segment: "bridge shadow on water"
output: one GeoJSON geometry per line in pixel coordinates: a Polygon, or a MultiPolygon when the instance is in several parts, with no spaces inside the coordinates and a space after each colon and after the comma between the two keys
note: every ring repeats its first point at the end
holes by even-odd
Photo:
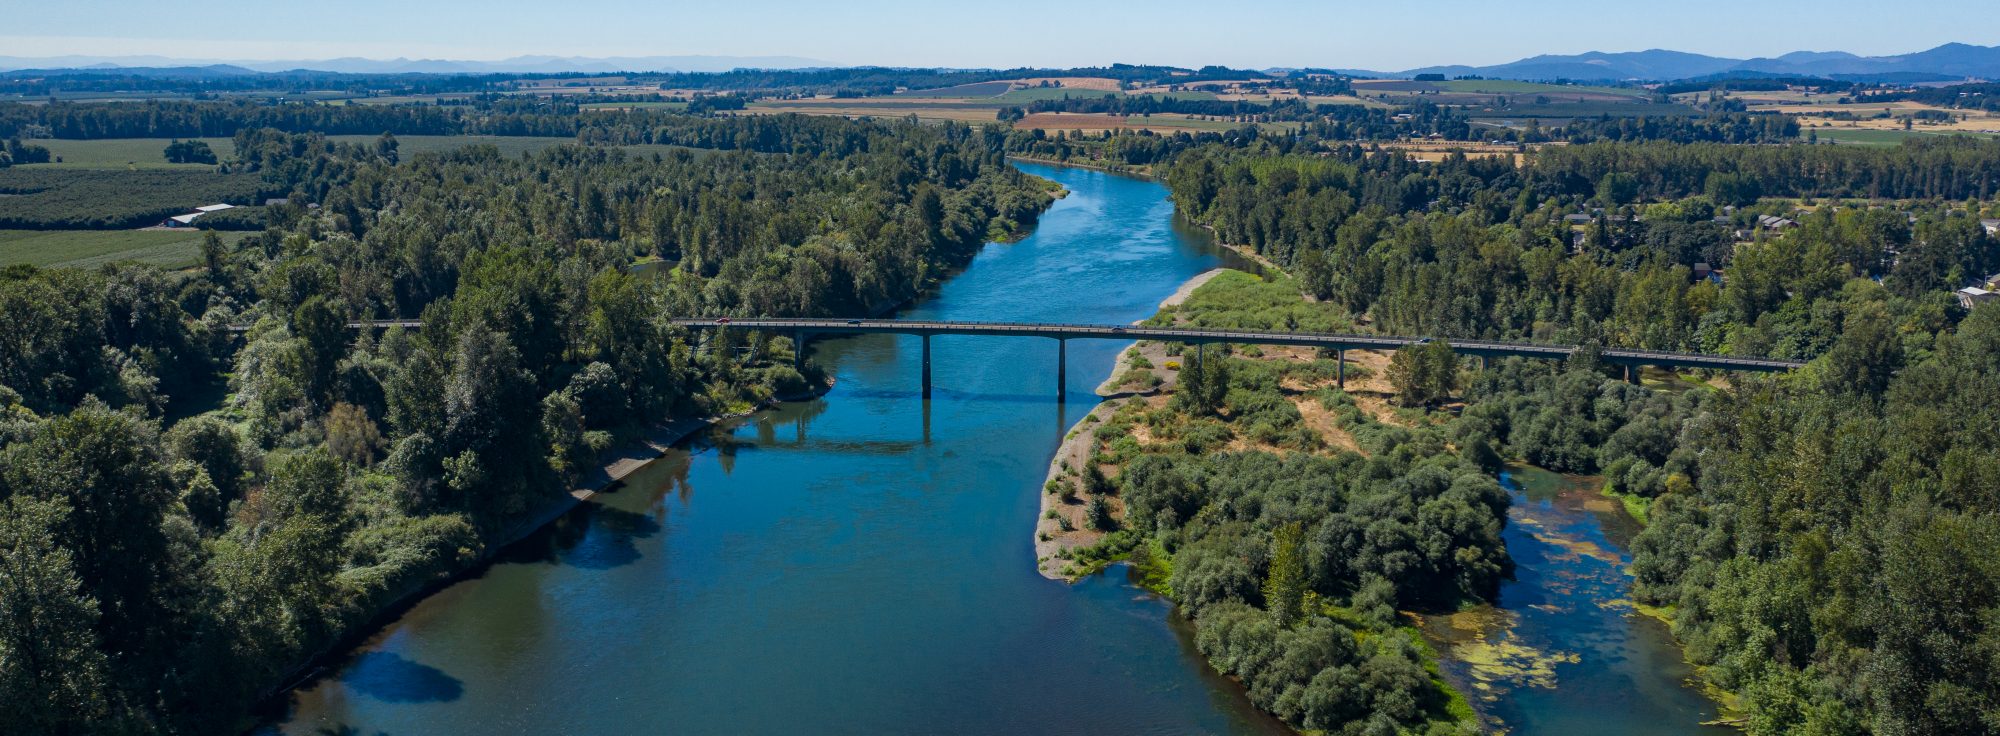
{"type": "Polygon", "coordinates": [[[370,651],[358,655],[342,674],[341,681],[345,687],[363,696],[389,703],[440,703],[458,700],[464,693],[463,683],[458,679],[434,667],[406,659],[396,653],[385,651],[370,651]]]}

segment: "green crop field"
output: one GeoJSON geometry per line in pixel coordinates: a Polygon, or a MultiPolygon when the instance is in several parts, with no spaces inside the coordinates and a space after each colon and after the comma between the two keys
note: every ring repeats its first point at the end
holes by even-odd
{"type": "Polygon", "coordinates": [[[981,98],[998,96],[1009,91],[1011,83],[1003,81],[994,81],[959,85],[947,87],[912,90],[898,94],[899,97],[924,98],[981,98]]]}
{"type": "Polygon", "coordinates": [[[215,203],[253,204],[266,194],[267,184],[255,173],[219,174],[208,168],[142,169],[134,171],[46,168],[22,166],[0,170],[0,206],[0,228],[57,229],[128,229],[155,225],[166,217],[190,211],[194,207],[215,203]]]}
{"type": "MultiPolygon", "coordinates": [[[[203,232],[194,230],[121,230],[115,231],[41,230],[0,230],[0,265],[27,264],[46,267],[92,268],[106,263],[132,261],[169,268],[183,268],[197,264],[203,232]]],[[[224,232],[218,234],[232,247],[249,234],[224,232]]]]}
{"type": "Polygon", "coordinates": [[[1810,128],[1800,133],[1802,137],[1810,133],[1816,133],[1818,140],[1850,145],[1893,146],[1908,140],[1946,135],[1964,135],[1988,138],[1994,138],[1992,134],[1968,132],[1941,132],[1917,130],[1891,130],[1844,128],[1810,128]]]}
{"type": "MultiPolygon", "coordinates": [[[[150,138],[127,139],[67,140],[37,140],[32,143],[48,148],[59,162],[23,165],[23,169],[44,168],[117,169],[155,168],[205,169],[213,167],[203,164],[172,164],[165,161],[164,150],[172,139],[150,138]]],[[[219,159],[227,159],[234,154],[233,141],[228,138],[199,138],[209,145],[219,159]]]]}

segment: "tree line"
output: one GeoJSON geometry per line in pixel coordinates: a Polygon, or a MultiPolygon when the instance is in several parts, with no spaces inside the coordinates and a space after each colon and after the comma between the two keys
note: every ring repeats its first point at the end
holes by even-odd
{"type": "Polygon", "coordinates": [[[0,278],[0,579],[0,723],[32,733],[206,733],[242,731],[248,707],[398,598],[467,567],[523,520],[554,502],[608,449],[667,416],[709,416],[808,391],[823,377],[792,370],[789,338],[729,330],[701,350],[668,318],[704,314],[832,315],[879,310],[919,293],[989,240],[1024,231],[1051,198],[1040,182],[1006,167],[996,140],[963,127],[789,118],[723,121],[695,127],[745,144],[780,147],[785,155],[734,152],[645,156],[565,145],[513,160],[488,147],[401,159],[392,143],[328,145],[321,134],[246,130],[233,168],[313,194],[322,208],[273,207],[272,227],[234,251],[210,238],[199,271],[179,275],[131,265],[88,271],[9,268],[0,278]],[[373,316],[422,317],[422,330],[349,331],[347,320],[373,316]],[[657,257],[667,268],[650,275],[633,264],[657,257]]]}

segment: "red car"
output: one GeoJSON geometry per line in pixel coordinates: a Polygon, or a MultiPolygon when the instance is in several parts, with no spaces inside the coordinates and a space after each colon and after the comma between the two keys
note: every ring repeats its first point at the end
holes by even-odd
{"type": "Polygon", "coordinates": [[[723,318],[717,318],[715,321],[716,324],[728,324],[731,322],[730,318],[725,317],[723,318]]]}

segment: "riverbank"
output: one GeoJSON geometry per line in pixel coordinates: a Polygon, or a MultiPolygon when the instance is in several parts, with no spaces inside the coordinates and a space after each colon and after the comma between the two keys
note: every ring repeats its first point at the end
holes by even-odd
{"type": "MultiPolygon", "coordinates": [[[[1056,491],[1069,483],[1067,475],[1091,462],[1098,427],[1116,411],[1119,399],[1143,400],[1147,397],[1161,397],[1177,383],[1179,372],[1165,368],[1170,360],[1164,343],[1140,340],[1121,352],[1108,377],[1094,392],[1110,400],[1101,402],[1066,432],[1051,462],[1040,492],[1040,504],[1034,529],[1037,572],[1050,579],[1073,581],[1086,571],[1074,567],[1061,553],[1098,544],[1107,533],[1090,528],[1086,522],[1087,504],[1081,497],[1056,491]],[[1130,378],[1140,371],[1157,380],[1137,385],[1130,378]]],[[[1189,279],[1158,305],[1160,311],[1183,303],[1197,289],[1228,269],[1215,268],[1189,279]]],[[[1114,516],[1123,517],[1122,509],[1113,508],[1114,516]]],[[[1122,500],[1112,497],[1107,502],[1122,505],[1122,500]]]]}
{"type": "Polygon", "coordinates": [[[327,664],[345,655],[384,629],[424,599],[457,582],[480,574],[505,550],[551,524],[600,493],[608,491],[663,456],[676,444],[699,432],[723,422],[747,417],[787,402],[806,401],[826,395],[834,386],[831,377],[799,394],[771,397],[746,410],[717,416],[669,418],[666,422],[652,425],[637,440],[599,457],[600,464],[582,476],[570,490],[545,502],[484,544],[478,554],[460,568],[438,576],[419,579],[387,596],[384,603],[368,614],[363,624],[350,629],[321,650],[304,659],[301,664],[277,681],[283,684],[261,698],[266,703],[259,710],[273,706],[275,702],[326,674],[327,664]]]}
{"type": "MultiPolygon", "coordinates": [[[[470,736],[499,732],[640,733],[670,722],[681,730],[744,734],[796,732],[799,723],[826,723],[857,732],[907,732],[917,721],[977,732],[1184,733],[1279,736],[1286,733],[1189,647],[1171,606],[1108,575],[1059,586],[1021,569],[1021,519],[1038,508],[1021,490],[1039,481],[1064,430],[1096,402],[1087,393],[1126,346],[1122,341],[1071,341],[1071,407],[1052,402],[1048,371],[1049,341],[950,337],[932,357],[936,393],[928,403],[914,388],[923,361],[919,341],[892,335],[815,340],[813,357],[839,378],[838,393],[825,400],[789,404],[697,434],[688,442],[509,550],[482,572],[422,601],[294,700],[294,709],[272,729],[302,736],[328,729],[470,736]]],[[[1162,298],[1192,276],[1238,260],[1189,228],[1174,226],[1163,187],[1133,178],[1022,163],[1023,171],[1063,183],[1071,192],[1027,240],[992,246],[900,317],[919,320],[1128,322],[1150,316],[1162,298]]]]}
{"type": "Polygon", "coordinates": [[[1010,155],[1006,157],[1010,161],[1044,165],[1069,167],[1093,170],[1122,175],[1158,180],[1150,166],[1108,165],[1076,162],[1017,155],[1010,155]]]}

